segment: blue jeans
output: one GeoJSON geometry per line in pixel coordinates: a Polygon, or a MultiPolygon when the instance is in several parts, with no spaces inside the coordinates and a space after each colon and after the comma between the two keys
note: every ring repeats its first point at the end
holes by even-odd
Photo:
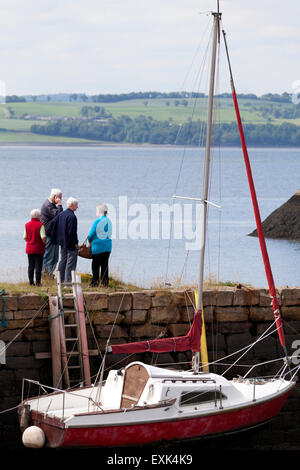
{"type": "Polygon", "coordinates": [[[59,245],[56,245],[51,242],[51,237],[47,237],[46,246],[46,250],[43,259],[43,265],[42,269],[43,271],[47,270],[49,274],[50,273],[53,273],[56,267],[58,261],[59,255],[59,245]]]}
{"type": "Polygon", "coordinates": [[[71,282],[72,279],[71,272],[76,269],[77,262],[78,250],[76,247],[75,250],[69,250],[66,248],[61,247],[61,259],[58,267],[58,271],[60,271],[61,282],[71,282]]]}

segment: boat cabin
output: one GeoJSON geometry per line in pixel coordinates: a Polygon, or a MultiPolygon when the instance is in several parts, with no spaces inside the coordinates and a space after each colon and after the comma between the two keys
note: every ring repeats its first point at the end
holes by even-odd
{"type": "Polygon", "coordinates": [[[210,373],[203,373],[195,374],[190,371],[175,371],[168,369],[164,369],[138,362],[133,362],[123,369],[110,371],[101,395],[101,402],[104,409],[125,409],[140,406],[155,405],[172,401],[176,401],[176,405],[183,409],[198,406],[207,406],[211,407],[215,402],[225,402],[230,394],[230,400],[241,398],[240,393],[233,387],[231,383],[224,378],[210,373]]]}

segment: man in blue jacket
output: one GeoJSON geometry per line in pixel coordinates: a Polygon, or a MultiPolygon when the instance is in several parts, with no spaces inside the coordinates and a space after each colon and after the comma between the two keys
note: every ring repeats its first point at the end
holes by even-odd
{"type": "Polygon", "coordinates": [[[78,252],[77,218],[74,214],[78,207],[78,202],[75,198],[71,197],[67,200],[67,209],[61,212],[56,218],[53,230],[55,243],[61,246],[61,259],[57,270],[60,271],[61,282],[71,282],[71,272],[76,269],[78,252]]]}

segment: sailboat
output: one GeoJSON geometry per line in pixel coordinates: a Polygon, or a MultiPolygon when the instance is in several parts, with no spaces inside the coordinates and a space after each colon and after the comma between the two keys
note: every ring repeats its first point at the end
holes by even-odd
{"type": "Polygon", "coordinates": [[[263,259],[264,263],[278,332],[283,354],[280,371],[272,378],[249,378],[249,374],[229,380],[223,376],[202,369],[201,363],[200,344],[203,316],[202,306],[204,275],[204,265],[210,168],[210,157],[217,46],[220,39],[221,12],[212,12],[213,23],[208,110],[203,189],[202,194],[202,233],[197,304],[191,328],[186,336],[150,340],[118,345],[107,345],[100,375],[99,383],[73,390],[62,390],[40,385],[41,392],[37,397],[22,399],[18,410],[24,445],[30,447],[40,447],[44,445],[56,448],[81,447],[111,447],[130,446],[176,440],[208,438],[246,430],[261,425],[278,414],[295,384],[295,378],[299,368],[291,368],[285,342],[282,320],[263,233],[243,130],[228,52],[225,31],[223,35],[229,66],[232,93],[243,150],[263,259]],[[172,370],[151,365],[138,361],[131,362],[126,367],[110,371],[105,381],[103,379],[105,359],[108,354],[127,354],[149,352],[193,351],[192,370],[172,370]]]}

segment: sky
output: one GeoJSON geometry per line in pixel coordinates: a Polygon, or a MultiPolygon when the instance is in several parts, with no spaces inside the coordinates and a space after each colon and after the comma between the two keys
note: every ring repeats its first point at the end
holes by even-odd
{"type": "MultiPolygon", "coordinates": [[[[211,11],[216,10],[216,0],[25,0],[2,0],[0,6],[0,80],[4,82],[7,95],[15,94],[84,93],[89,95],[101,93],[123,93],[154,90],[164,92],[189,90],[193,88],[195,81],[186,79],[193,64],[197,70],[195,51],[206,48],[211,24],[211,11]]],[[[296,82],[300,80],[300,2],[296,0],[219,0],[222,13],[222,25],[226,32],[237,93],[256,93],[254,94],[292,92],[296,82]]],[[[229,91],[228,71],[225,61],[220,58],[219,92],[229,91]]],[[[221,58],[225,55],[222,43],[221,58]]],[[[199,64],[202,59],[199,52],[199,64]]]]}

